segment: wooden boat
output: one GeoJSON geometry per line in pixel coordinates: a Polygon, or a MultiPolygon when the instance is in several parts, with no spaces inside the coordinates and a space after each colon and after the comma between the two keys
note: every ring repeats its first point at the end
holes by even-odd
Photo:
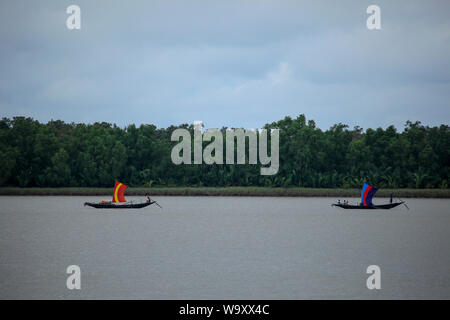
{"type": "Polygon", "coordinates": [[[353,205],[340,203],[332,204],[332,206],[341,207],[339,208],[348,209],[390,209],[402,204],[404,204],[403,200],[402,202],[398,202],[385,204],[379,205],[366,206],[360,205],[353,205]]]}
{"type": "Polygon", "coordinates": [[[345,202],[343,203],[339,202],[331,205],[345,209],[390,209],[398,206],[403,204],[407,207],[404,201],[396,202],[392,202],[392,193],[390,196],[390,203],[387,204],[375,205],[372,203],[372,199],[378,189],[371,186],[366,183],[365,182],[362,191],[361,200],[360,204],[356,205],[352,205],[345,202]]]}
{"type": "Polygon", "coordinates": [[[83,205],[101,209],[137,209],[146,207],[152,204],[156,203],[156,201],[150,200],[145,201],[147,202],[135,203],[130,203],[116,204],[111,202],[107,203],[106,202],[102,203],[102,202],[98,203],[86,202],[83,205]]]}
{"type": "Polygon", "coordinates": [[[113,201],[107,201],[103,200],[97,203],[89,202],[85,202],[83,206],[89,206],[94,208],[103,209],[138,209],[146,207],[155,204],[161,208],[161,207],[156,201],[152,200],[147,195],[147,201],[138,203],[128,202],[125,200],[124,195],[125,190],[128,186],[117,181],[116,181],[113,194],[113,201]]]}

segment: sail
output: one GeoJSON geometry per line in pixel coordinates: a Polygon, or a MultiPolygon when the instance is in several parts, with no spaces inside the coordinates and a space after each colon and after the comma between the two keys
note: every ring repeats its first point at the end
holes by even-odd
{"type": "Polygon", "coordinates": [[[366,183],[365,182],[362,190],[362,194],[361,203],[365,206],[373,206],[372,199],[374,195],[377,191],[378,189],[373,187],[366,183]]]}
{"type": "Polygon", "coordinates": [[[116,180],[115,184],[113,196],[113,201],[111,201],[115,203],[120,202],[126,202],[124,195],[125,190],[127,187],[127,185],[121,183],[117,181],[116,180]]]}

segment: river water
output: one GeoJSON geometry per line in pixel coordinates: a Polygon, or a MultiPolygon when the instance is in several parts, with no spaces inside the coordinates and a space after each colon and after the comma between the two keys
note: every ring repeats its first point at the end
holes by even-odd
{"type": "MultiPolygon", "coordinates": [[[[409,211],[403,206],[388,210],[344,210],[329,206],[332,198],[220,197],[156,197],[164,209],[153,206],[137,210],[101,210],[83,206],[84,201],[97,201],[105,197],[1,196],[0,201],[0,299],[284,299],[450,299],[450,200],[430,199],[407,199],[409,211]],[[66,285],[68,265],[78,265],[81,270],[81,290],[68,290],[66,285]],[[369,276],[366,272],[368,265],[379,265],[381,272],[381,290],[369,290],[365,283],[369,276]]],[[[388,202],[378,198],[375,203],[388,202]]]]}

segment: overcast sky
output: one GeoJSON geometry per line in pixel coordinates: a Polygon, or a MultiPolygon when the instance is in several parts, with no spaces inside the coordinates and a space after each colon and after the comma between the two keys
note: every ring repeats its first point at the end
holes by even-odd
{"type": "Polygon", "coordinates": [[[259,128],[267,123],[303,113],[323,129],[340,122],[365,128],[385,127],[391,124],[402,130],[406,120],[418,120],[427,125],[450,124],[450,1],[373,0],[369,1],[324,1],[202,0],[120,1],[104,0],[12,1],[1,0],[0,5],[0,117],[29,116],[43,122],[58,118],[68,122],[83,122],[108,121],[119,125],[151,123],[160,127],[202,120],[207,128],[227,126],[232,127],[259,128]],[[381,7],[381,30],[368,30],[366,26],[366,9],[371,3],[381,7]],[[67,8],[71,3],[81,7],[81,30],[70,30],[66,28],[67,8]]]}

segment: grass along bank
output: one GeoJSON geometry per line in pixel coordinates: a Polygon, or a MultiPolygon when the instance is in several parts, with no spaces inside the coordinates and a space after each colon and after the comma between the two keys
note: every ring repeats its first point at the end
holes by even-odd
{"type": "MultiPolygon", "coordinates": [[[[362,194],[360,189],[317,188],[281,188],[259,187],[154,187],[150,188],[138,187],[129,187],[126,192],[126,195],[133,196],[149,194],[152,196],[265,196],[288,197],[358,197],[362,194]]],[[[42,195],[40,196],[52,195],[81,196],[108,195],[112,195],[112,188],[30,188],[4,187],[0,189],[0,195],[42,195]]],[[[379,197],[388,197],[390,193],[394,193],[394,197],[407,198],[450,198],[450,189],[380,189],[375,196],[379,197]]]]}

